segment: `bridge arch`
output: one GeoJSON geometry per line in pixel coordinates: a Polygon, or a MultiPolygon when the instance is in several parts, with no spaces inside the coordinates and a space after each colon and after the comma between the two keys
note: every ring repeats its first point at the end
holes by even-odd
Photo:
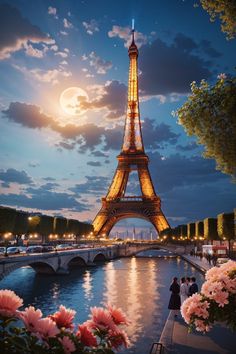
{"type": "Polygon", "coordinates": [[[34,269],[36,273],[43,274],[54,274],[56,273],[56,269],[54,269],[53,265],[47,262],[43,261],[39,261],[37,262],[29,263],[28,265],[34,269]]]}
{"type": "Polygon", "coordinates": [[[92,261],[94,262],[92,263],[101,262],[105,262],[107,259],[106,255],[101,252],[97,254],[96,254],[92,261]]]}
{"type": "Polygon", "coordinates": [[[74,256],[70,258],[67,262],[67,267],[65,268],[80,267],[85,267],[87,264],[86,260],[83,257],[79,256],[74,256]]]}

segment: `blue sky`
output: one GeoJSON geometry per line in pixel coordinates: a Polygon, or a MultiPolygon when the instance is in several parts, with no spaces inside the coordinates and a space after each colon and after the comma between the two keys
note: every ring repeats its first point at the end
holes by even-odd
{"type": "MultiPolygon", "coordinates": [[[[127,47],[130,39],[131,18],[135,18],[136,38],[139,48],[140,107],[145,148],[150,158],[150,168],[157,194],[161,197],[163,210],[171,225],[197,220],[223,212],[230,212],[235,206],[235,187],[227,176],[215,170],[215,161],[201,158],[203,147],[197,146],[193,138],[187,137],[182,127],[177,124],[171,113],[183,104],[190,90],[190,83],[195,79],[198,83],[202,78],[214,83],[219,73],[234,74],[235,40],[227,41],[218,22],[211,23],[208,14],[200,7],[194,8],[195,1],[168,0],[164,1],[69,1],[41,1],[12,0],[0,2],[0,75],[1,79],[0,96],[0,127],[1,133],[0,152],[1,166],[0,173],[1,191],[0,204],[52,215],[60,215],[81,220],[93,220],[100,207],[100,197],[105,196],[117,165],[116,157],[121,147],[125,114],[128,71],[127,47]],[[62,92],[71,87],[81,88],[80,102],[72,107],[69,115],[59,103],[62,92]]],[[[132,230],[135,224],[139,230],[148,230],[149,226],[145,223],[127,219],[114,230],[132,230]]],[[[137,180],[133,180],[129,187],[131,191],[137,189],[137,180]]]]}

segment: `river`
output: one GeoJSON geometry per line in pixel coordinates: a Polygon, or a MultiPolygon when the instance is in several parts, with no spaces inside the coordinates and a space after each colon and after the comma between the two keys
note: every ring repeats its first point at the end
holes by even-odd
{"type": "Polygon", "coordinates": [[[158,341],[169,312],[167,308],[170,295],[169,286],[173,276],[181,277],[194,275],[200,286],[205,278],[195,268],[180,258],[157,257],[161,251],[152,250],[144,252],[136,257],[116,259],[90,268],[73,269],[69,275],[60,275],[55,276],[37,275],[32,268],[28,267],[21,268],[10,274],[0,282],[0,288],[13,290],[24,299],[25,307],[30,304],[42,310],[43,314],[47,315],[54,312],[60,304],[73,308],[77,311],[75,322],[80,324],[88,318],[90,306],[102,306],[108,302],[122,308],[131,321],[131,325],[126,329],[131,341],[131,347],[119,353],[148,354],[152,343],[158,341]]]}

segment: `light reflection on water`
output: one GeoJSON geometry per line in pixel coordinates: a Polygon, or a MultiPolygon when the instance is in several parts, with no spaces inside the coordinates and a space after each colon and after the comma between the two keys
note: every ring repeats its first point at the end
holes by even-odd
{"type": "Polygon", "coordinates": [[[102,306],[108,302],[122,308],[132,322],[127,331],[132,344],[132,348],[119,353],[127,353],[144,354],[148,353],[152,343],[158,340],[168,314],[169,286],[173,276],[181,277],[195,275],[200,286],[203,280],[203,276],[187,263],[179,258],[154,258],[159,252],[152,250],[143,254],[148,257],[135,257],[118,259],[95,267],[73,270],[69,275],[53,276],[36,275],[34,271],[29,267],[18,269],[0,282],[0,288],[8,288],[13,290],[24,299],[24,306],[31,304],[42,309],[44,316],[54,312],[60,304],[76,309],[76,322],[81,323],[88,318],[91,306],[102,306]]]}

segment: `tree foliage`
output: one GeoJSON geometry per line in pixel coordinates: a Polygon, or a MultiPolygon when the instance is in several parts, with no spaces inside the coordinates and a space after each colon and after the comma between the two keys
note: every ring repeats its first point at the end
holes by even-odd
{"type": "Polygon", "coordinates": [[[234,213],[221,213],[223,214],[219,214],[217,220],[217,228],[218,234],[221,239],[225,239],[224,238],[228,240],[234,239],[235,235],[234,234],[234,213]]]}
{"type": "Polygon", "coordinates": [[[227,39],[232,39],[236,37],[236,1],[234,0],[200,0],[200,2],[204,10],[208,12],[210,16],[210,19],[213,23],[218,17],[221,22],[221,28],[222,32],[226,33],[227,37],[227,39]]]}
{"type": "Polygon", "coordinates": [[[205,146],[205,150],[203,156],[207,158],[214,158],[216,161],[216,168],[229,175],[236,177],[236,78],[226,78],[225,74],[220,74],[215,85],[210,86],[204,79],[198,87],[194,81],[191,85],[191,94],[181,108],[174,113],[178,118],[178,122],[183,126],[188,135],[197,137],[197,142],[205,146]]]}

